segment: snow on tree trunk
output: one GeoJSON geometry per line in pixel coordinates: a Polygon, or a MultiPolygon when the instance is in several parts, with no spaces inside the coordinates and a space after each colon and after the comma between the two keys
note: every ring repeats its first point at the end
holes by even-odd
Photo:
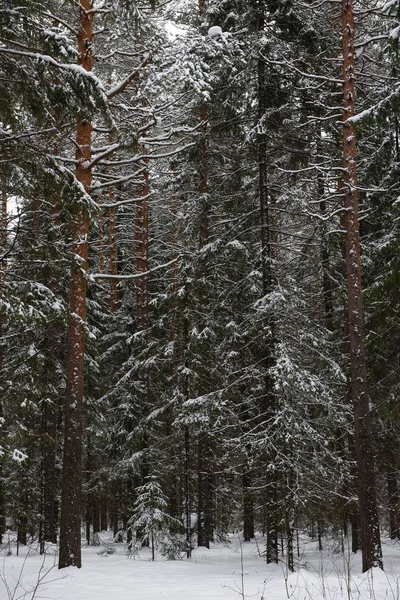
{"type": "MultiPolygon", "coordinates": [[[[257,147],[258,171],[258,185],[260,216],[260,232],[262,271],[262,293],[265,297],[273,291],[273,281],[271,264],[273,255],[273,237],[271,229],[272,219],[272,212],[270,204],[268,185],[267,158],[267,133],[264,122],[267,106],[267,91],[266,62],[261,55],[257,62],[258,78],[257,82],[258,104],[258,124],[257,147]]],[[[266,474],[266,483],[268,490],[266,512],[267,537],[266,548],[266,557],[267,563],[278,562],[278,521],[280,517],[277,490],[278,477],[274,470],[268,468],[266,474]]],[[[273,382],[269,372],[274,363],[275,329],[274,319],[270,317],[267,324],[272,333],[272,339],[264,339],[264,385],[263,414],[272,416],[276,409],[276,399],[273,390],[273,382]]],[[[258,31],[261,36],[264,32],[265,26],[265,6],[260,5],[258,11],[258,31]]],[[[275,451],[271,449],[267,461],[270,465],[276,460],[275,451]]]]}
{"type": "Polygon", "coordinates": [[[363,559],[363,572],[374,566],[383,567],[376,497],[373,450],[368,391],[366,380],[366,359],[364,341],[363,311],[360,264],[357,176],[356,149],[356,132],[353,124],[347,120],[355,114],[355,30],[353,4],[352,0],[342,0],[342,31],[344,110],[343,141],[343,155],[344,177],[343,183],[346,237],[346,274],[348,309],[348,319],[350,354],[350,376],[354,415],[355,444],[357,461],[360,516],[361,543],[363,559]]]}
{"type": "MultiPolygon", "coordinates": [[[[7,198],[8,194],[7,183],[7,173],[3,171],[1,181],[1,209],[0,232],[0,255],[2,256],[6,253],[7,233],[7,198]]],[[[0,480],[0,545],[2,541],[2,534],[5,533],[6,526],[5,509],[5,497],[2,480],[0,480]]],[[[6,258],[0,262],[0,301],[4,295],[4,291],[6,268],[6,258]]],[[[0,451],[4,445],[3,440],[4,436],[2,420],[3,416],[3,400],[0,396],[0,451]]],[[[2,337],[6,322],[5,316],[0,312],[0,338],[2,337]]],[[[4,350],[2,345],[0,345],[0,375],[2,370],[3,364],[4,350]]],[[[0,381],[1,383],[4,377],[1,377],[0,381]]]]}

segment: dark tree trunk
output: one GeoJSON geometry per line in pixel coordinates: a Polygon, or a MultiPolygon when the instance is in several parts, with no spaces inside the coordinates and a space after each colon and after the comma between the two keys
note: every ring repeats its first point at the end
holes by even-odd
{"type": "Polygon", "coordinates": [[[100,509],[99,500],[96,493],[93,493],[92,497],[93,517],[93,533],[95,534],[100,532],[101,530],[100,517],[100,509]]]}
{"type": "Polygon", "coordinates": [[[207,480],[205,450],[207,442],[205,435],[200,435],[198,443],[198,471],[197,475],[198,483],[198,520],[197,524],[198,542],[198,546],[203,546],[209,548],[209,541],[207,533],[209,514],[208,515],[207,480]]]}
{"type": "MultiPolygon", "coordinates": [[[[0,231],[0,257],[6,252],[7,236],[7,174],[3,171],[1,178],[1,208],[0,231]]],[[[2,543],[2,536],[6,529],[5,503],[4,484],[0,476],[0,544],[2,543]]],[[[3,366],[3,361],[4,351],[2,337],[6,323],[5,315],[0,312],[0,388],[4,389],[3,385],[4,381],[2,370],[3,366]]],[[[6,269],[6,258],[0,261],[0,301],[4,294],[4,289],[6,269]]],[[[4,435],[4,426],[0,428],[0,447],[4,447],[3,441],[4,435]]],[[[3,400],[0,394],[0,420],[3,416],[3,400]]],[[[0,474],[2,467],[0,466],[0,474]]]]}
{"type": "MultiPolygon", "coordinates": [[[[58,485],[58,473],[56,465],[58,421],[59,417],[59,410],[58,399],[53,398],[44,400],[42,428],[43,444],[43,498],[42,502],[43,510],[43,538],[45,542],[57,543],[58,513],[57,497],[58,485]]],[[[46,378],[53,372],[53,361],[55,357],[61,361],[63,357],[63,339],[60,340],[59,332],[61,325],[59,321],[48,323],[47,341],[48,339],[46,378]]],[[[60,210],[57,198],[53,196],[51,205],[52,229],[50,236],[50,258],[53,265],[57,259],[56,243],[59,237],[60,219],[60,210]]],[[[60,281],[54,266],[49,281],[49,287],[57,298],[61,293],[60,281]]]]}
{"type": "Polygon", "coordinates": [[[252,495],[250,490],[251,486],[251,475],[246,464],[243,469],[242,483],[243,487],[243,520],[244,524],[243,531],[244,541],[247,542],[254,538],[254,508],[252,495]]]}
{"type": "Polygon", "coordinates": [[[184,473],[185,495],[185,514],[186,528],[187,558],[190,558],[192,554],[191,529],[191,512],[192,508],[191,503],[191,497],[190,474],[191,470],[190,451],[190,434],[189,429],[186,425],[185,429],[184,450],[184,473]]]}
{"type": "Polygon", "coordinates": [[[323,177],[319,173],[317,185],[320,207],[320,211],[323,218],[321,225],[321,255],[322,277],[322,286],[324,313],[326,327],[332,332],[334,328],[333,321],[334,308],[333,307],[333,296],[332,283],[330,277],[330,262],[329,241],[327,232],[326,215],[327,211],[326,204],[324,197],[325,189],[323,177]]]}
{"type": "Polygon", "coordinates": [[[90,502],[89,496],[87,496],[86,501],[85,523],[85,536],[87,545],[89,546],[91,542],[91,528],[92,518],[90,502]]]}
{"type": "Polygon", "coordinates": [[[318,529],[318,547],[319,551],[322,551],[323,549],[322,538],[323,536],[324,524],[322,519],[318,519],[317,525],[318,529]]]}
{"type": "Polygon", "coordinates": [[[266,544],[266,561],[268,565],[273,562],[278,563],[278,530],[279,508],[279,502],[277,490],[277,476],[275,472],[269,472],[267,475],[267,503],[266,526],[266,535],[267,539],[266,544]]]}
{"type": "MultiPolygon", "coordinates": [[[[82,201],[76,208],[73,230],[71,281],[70,290],[70,319],[68,345],[66,400],[64,418],[64,449],[62,485],[59,568],[70,566],[81,567],[82,470],[84,367],[86,307],[86,277],[88,254],[89,217],[82,201]]],[[[90,194],[91,178],[91,169],[86,166],[91,160],[91,143],[92,125],[89,120],[77,122],[76,178],[82,185],[86,193],[90,194]]],[[[79,64],[87,71],[91,71],[93,58],[92,51],[93,42],[91,0],[81,0],[78,42],[79,64]]]]}
{"type": "Polygon", "coordinates": [[[119,490],[117,485],[114,485],[113,493],[112,512],[112,526],[113,534],[114,538],[117,534],[119,529],[119,490]]]}
{"type": "Polygon", "coordinates": [[[361,543],[363,559],[363,572],[374,566],[383,567],[376,496],[372,435],[369,406],[369,397],[366,380],[366,363],[364,339],[363,310],[360,265],[357,177],[356,148],[356,132],[353,124],[346,121],[355,114],[355,60],[353,0],[342,0],[342,35],[344,98],[343,150],[344,176],[343,185],[346,228],[346,270],[350,356],[350,372],[354,417],[355,444],[357,461],[360,514],[361,543]]]}
{"type": "Polygon", "coordinates": [[[355,553],[360,549],[360,542],[359,535],[360,531],[359,516],[357,508],[351,508],[349,515],[349,519],[351,527],[352,541],[352,552],[355,553]]]}
{"type": "MultiPolygon", "coordinates": [[[[258,125],[259,131],[257,139],[259,187],[262,275],[263,292],[264,297],[273,291],[272,261],[274,252],[273,246],[275,241],[272,229],[273,209],[268,189],[267,152],[267,133],[265,127],[265,117],[267,109],[267,95],[266,62],[260,55],[258,62],[258,125]]],[[[266,553],[267,563],[278,562],[278,532],[279,502],[277,490],[278,475],[274,469],[269,469],[266,474],[267,484],[266,529],[267,536],[266,553]]],[[[266,324],[272,332],[270,339],[265,341],[265,351],[264,366],[265,372],[264,383],[265,389],[262,410],[264,420],[268,415],[272,417],[276,409],[276,399],[273,390],[273,384],[269,372],[274,363],[275,332],[273,315],[269,315],[266,324]]],[[[258,11],[258,29],[261,35],[265,28],[265,4],[260,3],[258,11]]],[[[274,454],[267,457],[268,464],[274,464],[276,458],[274,454]]]]}
{"type": "MultiPolygon", "coordinates": [[[[110,280],[110,313],[116,313],[118,302],[118,282],[116,278],[117,274],[117,244],[116,233],[117,229],[116,222],[116,210],[114,207],[109,209],[109,272],[112,277],[110,280]]],[[[114,195],[111,187],[109,190],[109,202],[112,203],[114,199],[114,195]]]]}
{"type": "Polygon", "coordinates": [[[101,530],[103,531],[107,531],[108,529],[107,507],[107,499],[104,493],[101,498],[101,530]]]}
{"type": "MultiPolygon", "coordinates": [[[[148,159],[145,159],[145,167],[144,178],[141,192],[142,200],[136,203],[135,224],[135,272],[143,275],[135,280],[135,298],[138,322],[140,329],[146,332],[146,341],[149,341],[149,281],[147,273],[149,269],[149,204],[148,206],[149,184],[148,159]]],[[[142,148],[143,154],[146,154],[146,149],[142,148]]]]}
{"type": "Polygon", "coordinates": [[[200,200],[201,206],[200,213],[199,228],[200,232],[199,239],[199,248],[201,249],[207,244],[209,236],[209,213],[210,209],[209,200],[207,192],[208,185],[207,178],[207,130],[207,110],[206,105],[203,104],[200,109],[200,121],[202,125],[202,133],[203,137],[201,141],[200,152],[200,163],[199,184],[200,200]]]}
{"type": "Polygon", "coordinates": [[[57,408],[51,400],[46,400],[44,404],[43,413],[43,495],[43,537],[45,542],[57,543],[57,508],[56,504],[57,486],[56,456],[57,434],[57,408]]]}
{"type": "Polygon", "coordinates": [[[21,516],[18,520],[17,541],[18,545],[19,544],[27,545],[27,519],[25,516],[21,516]]]}
{"type": "Polygon", "coordinates": [[[286,532],[287,548],[286,555],[286,559],[287,567],[289,571],[294,572],[294,557],[293,534],[293,529],[291,521],[288,514],[286,516],[285,522],[286,532]]]}

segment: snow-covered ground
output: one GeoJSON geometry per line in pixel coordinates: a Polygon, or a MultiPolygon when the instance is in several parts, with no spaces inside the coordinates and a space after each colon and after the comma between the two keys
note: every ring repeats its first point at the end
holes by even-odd
{"type": "MultiPolygon", "coordinates": [[[[264,542],[260,536],[255,542],[240,544],[236,534],[228,544],[216,544],[211,549],[201,548],[194,549],[192,560],[167,561],[158,555],[155,562],[151,561],[150,551],[144,547],[135,558],[127,558],[124,544],[113,544],[117,552],[108,556],[99,555],[102,547],[83,547],[83,567],[57,570],[55,552],[47,554],[44,560],[33,547],[27,552],[25,548],[16,557],[16,547],[12,544],[12,556],[7,556],[7,547],[1,551],[0,574],[0,600],[18,599],[77,600],[228,600],[242,599],[267,600],[368,600],[400,600],[400,545],[386,540],[384,544],[385,573],[376,568],[365,575],[361,574],[361,554],[339,553],[338,542],[326,540],[324,552],[317,551],[317,543],[305,537],[300,540],[300,555],[296,560],[296,572],[288,575],[284,564],[267,566],[261,554],[264,542]],[[41,581],[34,595],[34,590],[39,577],[41,581]]],[[[102,538],[107,541],[105,533],[102,538]]]]}

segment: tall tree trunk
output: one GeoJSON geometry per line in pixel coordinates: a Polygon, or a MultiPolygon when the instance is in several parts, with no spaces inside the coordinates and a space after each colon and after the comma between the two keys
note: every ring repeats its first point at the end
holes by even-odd
{"type": "MultiPolygon", "coordinates": [[[[85,204],[82,200],[77,206],[73,229],[71,281],[70,288],[70,319],[68,345],[67,379],[64,423],[64,456],[62,480],[62,488],[59,568],[70,566],[81,567],[81,536],[83,416],[84,370],[86,303],[86,277],[88,252],[89,219],[85,204]]],[[[91,170],[86,166],[91,160],[91,146],[92,124],[88,119],[77,123],[76,177],[83,187],[86,193],[90,194],[91,178],[91,170]]],[[[81,0],[78,41],[79,63],[86,71],[91,71],[93,59],[92,50],[93,40],[91,0],[81,0]]]]}
{"type": "Polygon", "coordinates": [[[353,0],[342,0],[342,37],[344,97],[343,154],[344,177],[343,181],[346,228],[346,271],[350,357],[350,373],[354,418],[356,455],[357,459],[360,514],[361,544],[363,557],[362,564],[363,572],[374,566],[383,567],[376,496],[372,435],[369,406],[369,397],[366,380],[366,361],[364,339],[363,311],[360,264],[357,176],[356,149],[356,132],[354,126],[346,120],[355,115],[355,32],[353,0]]]}
{"type": "MultiPolygon", "coordinates": [[[[191,522],[192,504],[191,471],[191,438],[189,426],[185,424],[184,431],[184,483],[185,505],[186,528],[187,558],[191,558],[192,554],[191,522]]],[[[184,401],[188,401],[190,396],[189,383],[189,324],[188,309],[189,287],[186,281],[185,297],[185,302],[183,318],[183,333],[184,371],[184,378],[183,391],[184,401]]]]}
{"type": "MultiPolygon", "coordinates": [[[[43,538],[44,542],[57,543],[57,488],[58,480],[56,464],[57,436],[57,425],[59,409],[58,402],[55,398],[48,398],[44,400],[42,428],[43,444],[43,538]]],[[[52,270],[48,286],[56,297],[61,294],[60,282],[54,265],[57,258],[56,248],[55,244],[59,236],[59,230],[61,223],[60,218],[59,205],[57,198],[53,196],[51,208],[52,226],[50,237],[50,259],[52,263],[52,270]]],[[[61,344],[59,338],[59,332],[60,322],[49,322],[47,338],[49,345],[47,352],[47,362],[46,373],[52,373],[52,362],[55,356],[62,358],[61,344]]]]}
{"type": "MultiPolygon", "coordinates": [[[[141,276],[135,280],[135,289],[136,309],[138,329],[144,333],[143,344],[147,344],[150,339],[149,314],[149,278],[148,274],[149,266],[149,206],[148,202],[149,188],[149,182],[148,159],[144,158],[144,167],[143,182],[140,192],[143,199],[136,204],[135,225],[135,273],[141,276]]],[[[142,485],[146,483],[146,479],[149,474],[148,451],[149,444],[148,439],[148,432],[144,426],[142,437],[142,463],[141,467],[142,475],[142,485]]],[[[145,386],[145,395],[142,413],[143,417],[149,410],[151,397],[150,380],[147,367],[144,367],[142,376],[145,386]]],[[[147,152],[146,147],[142,147],[142,152],[145,156],[147,152]]],[[[142,542],[148,546],[149,540],[142,542]]]]}
{"type": "MultiPolygon", "coordinates": [[[[266,61],[260,56],[258,60],[258,132],[257,141],[259,188],[261,250],[263,295],[265,296],[272,291],[273,281],[271,264],[273,256],[272,213],[268,189],[267,160],[267,135],[264,122],[267,106],[266,67],[266,61]]],[[[275,470],[268,470],[267,475],[267,493],[266,524],[267,532],[266,557],[267,563],[278,562],[278,518],[277,475],[275,470]]],[[[275,340],[273,316],[269,316],[268,324],[272,332],[271,339],[265,340],[264,359],[265,376],[264,381],[264,399],[262,407],[263,417],[272,416],[276,408],[276,399],[273,390],[273,382],[269,374],[269,370],[273,365],[275,340]]],[[[258,29],[261,36],[264,32],[265,24],[265,9],[264,4],[260,3],[258,11],[258,29]]],[[[274,464],[275,456],[268,456],[267,462],[274,464]]]]}
{"type": "MultiPolygon", "coordinates": [[[[1,177],[1,209],[0,232],[0,256],[6,253],[7,235],[7,174],[4,170],[1,177]]],[[[0,544],[2,543],[2,536],[6,529],[5,501],[4,484],[0,476],[0,544]]],[[[6,321],[5,316],[0,310],[0,384],[4,383],[2,373],[4,350],[2,338],[4,332],[6,321]]],[[[2,300],[5,292],[4,288],[5,284],[6,264],[6,258],[0,261],[0,300],[2,300]]],[[[4,446],[3,442],[4,438],[4,426],[0,426],[0,449],[4,446]]],[[[3,399],[0,395],[0,420],[3,416],[3,399]]],[[[0,475],[2,468],[0,464],[0,475]]],[[[2,384],[0,388],[4,389],[2,384]]]]}
{"type": "MultiPolygon", "coordinates": [[[[117,224],[116,217],[116,208],[112,206],[109,210],[109,273],[113,276],[110,280],[110,311],[112,314],[116,312],[118,300],[118,282],[116,278],[118,267],[117,236],[116,235],[117,224]]],[[[110,205],[114,202],[114,190],[111,186],[108,190],[108,201],[110,205]]],[[[112,136],[109,136],[109,142],[111,145],[113,141],[112,136]]],[[[109,82],[111,85],[111,80],[109,82]]]]}

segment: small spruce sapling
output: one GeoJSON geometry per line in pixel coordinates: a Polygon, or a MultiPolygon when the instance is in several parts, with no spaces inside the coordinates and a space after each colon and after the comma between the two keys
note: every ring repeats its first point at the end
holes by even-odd
{"type": "Polygon", "coordinates": [[[153,475],[146,478],[145,484],[137,489],[138,495],[134,507],[132,516],[129,522],[130,527],[135,530],[137,539],[144,543],[150,544],[153,562],[155,558],[155,547],[160,548],[161,553],[171,559],[177,558],[180,553],[181,540],[170,532],[171,525],[181,523],[166,513],[165,510],[167,503],[166,499],[156,475],[153,475]]]}

